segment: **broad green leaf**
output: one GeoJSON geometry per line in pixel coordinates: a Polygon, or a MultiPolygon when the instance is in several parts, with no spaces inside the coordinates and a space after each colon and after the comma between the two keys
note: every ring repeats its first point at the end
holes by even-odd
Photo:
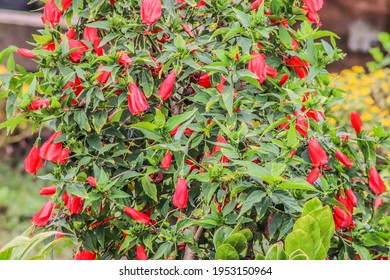
{"type": "Polygon", "coordinates": [[[302,212],[302,216],[303,216],[310,214],[312,211],[323,208],[322,207],[322,204],[320,200],[317,198],[313,198],[315,199],[312,199],[305,204],[302,212]]]}
{"type": "Polygon", "coordinates": [[[298,219],[295,223],[293,229],[293,231],[302,230],[309,234],[313,242],[313,251],[312,256],[316,256],[320,248],[322,242],[321,239],[320,227],[316,220],[312,217],[309,214],[298,219]]]}
{"type": "Polygon", "coordinates": [[[241,11],[234,8],[233,9],[233,10],[236,15],[238,20],[246,30],[247,29],[250,27],[251,23],[251,17],[246,13],[241,11]]]}
{"type": "Polygon", "coordinates": [[[299,230],[294,231],[287,235],[285,242],[285,250],[288,255],[290,255],[295,251],[299,249],[303,251],[309,258],[309,259],[313,259],[314,255],[313,256],[314,248],[314,243],[311,237],[308,233],[304,231],[299,229],[299,230]]]}
{"type": "Polygon", "coordinates": [[[290,256],[289,255],[289,260],[310,260],[309,256],[306,253],[299,249],[295,250],[297,251],[292,252],[290,256]]]}
{"type": "Polygon", "coordinates": [[[66,189],[70,194],[75,195],[82,198],[88,198],[88,195],[86,191],[84,185],[79,182],[77,182],[72,184],[68,187],[66,189]]]}
{"type": "Polygon", "coordinates": [[[257,191],[253,191],[246,199],[243,205],[242,205],[239,217],[241,216],[251,209],[254,204],[257,203],[261,202],[264,197],[266,196],[266,192],[265,192],[261,190],[255,190],[257,191]]]}
{"type": "Polygon", "coordinates": [[[166,242],[162,244],[161,244],[153,257],[154,260],[160,259],[163,255],[165,259],[169,254],[171,250],[173,243],[171,242],[166,242]]]}
{"type": "Polygon", "coordinates": [[[277,187],[281,189],[291,189],[304,190],[308,191],[319,192],[319,191],[305,180],[300,178],[291,178],[293,179],[288,179],[287,181],[280,184],[277,187]]]}
{"type": "Polygon", "coordinates": [[[142,179],[142,187],[146,195],[148,196],[156,202],[158,201],[157,196],[157,188],[155,184],[151,182],[151,178],[148,176],[144,176],[142,179]]]}
{"type": "Polygon", "coordinates": [[[224,240],[229,236],[233,229],[229,227],[225,226],[223,226],[216,230],[216,231],[213,238],[213,241],[215,249],[216,249],[223,244],[224,240]]]}
{"type": "Polygon", "coordinates": [[[217,260],[239,260],[239,256],[238,252],[234,249],[234,247],[229,244],[224,244],[220,246],[217,248],[215,258],[217,260]]]}
{"type": "Polygon", "coordinates": [[[108,119],[107,117],[108,117],[107,111],[103,110],[95,112],[92,116],[92,123],[95,130],[99,135],[101,131],[101,130],[106,123],[108,119]]]}
{"type": "Polygon", "coordinates": [[[234,91],[235,90],[231,87],[227,87],[223,90],[222,95],[222,99],[227,111],[228,111],[229,116],[231,116],[233,112],[234,91]]]}
{"type": "Polygon", "coordinates": [[[278,242],[276,243],[270,247],[265,257],[265,260],[287,260],[288,258],[284,250],[283,249],[283,244],[282,242],[278,242]]]}
{"type": "Polygon", "coordinates": [[[224,240],[223,244],[228,244],[232,246],[239,254],[243,253],[246,249],[247,245],[247,240],[243,234],[241,233],[235,233],[231,235],[226,239],[224,240]]]}
{"type": "Polygon", "coordinates": [[[170,132],[180,124],[181,124],[191,118],[197,111],[197,109],[194,109],[194,110],[186,112],[182,114],[178,115],[176,115],[168,119],[165,125],[167,131],[170,132]]]}
{"type": "Polygon", "coordinates": [[[91,128],[89,124],[87,116],[85,112],[86,111],[81,110],[74,112],[74,117],[75,121],[78,125],[80,129],[90,132],[91,130],[91,128]]]}

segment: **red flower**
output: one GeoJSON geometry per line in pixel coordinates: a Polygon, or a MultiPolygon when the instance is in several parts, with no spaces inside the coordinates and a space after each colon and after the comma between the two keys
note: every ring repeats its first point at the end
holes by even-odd
{"type": "Polygon", "coordinates": [[[264,55],[253,51],[252,54],[254,57],[250,59],[248,67],[248,70],[255,74],[258,78],[259,83],[264,83],[262,82],[266,81],[266,64],[264,59],[264,55]]]}
{"type": "Polygon", "coordinates": [[[309,155],[312,161],[313,166],[322,166],[326,164],[327,164],[328,160],[327,154],[326,153],[318,142],[315,138],[313,138],[309,140],[308,148],[309,150],[309,155]]]}
{"type": "Polygon", "coordinates": [[[64,164],[66,163],[68,158],[69,158],[70,151],[68,147],[67,147],[63,149],[62,149],[60,153],[59,152],[58,156],[52,159],[53,162],[59,164],[64,164]]]}
{"type": "Polygon", "coordinates": [[[66,206],[72,215],[75,214],[80,214],[83,208],[83,205],[84,201],[81,197],[69,195],[68,196],[66,203],[66,206]]]}
{"type": "Polygon", "coordinates": [[[41,167],[42,165],[42,158],[40,155],[40,151],[41,149],[35,145],[34,145],[30,151],[28,155],[24,161],[24,165],[25,171],[29,173],[29,174],[33,174],[36,175],[41,167]]]}
{"type": "Polygon", "coordinates": [[[295,112],[295,117],[296,115],[297,117],[296,122],[296,131],[300,133],[303,137],[307,137],[307,132],[309,125],[304,119],[302,115],[297,116],[298,115],[298,112],[295,112]]]}
{"type": "Polygon", "coordinates": [[[56,51],[55,50],[55,42],[52,42],[46,45],[41,47],[42,50],[46,50],[52,52],[56,51]]]}
{"type": "Polygon", "coordinates": [[[131,59],[126,52],[122,52],[119,58],[118,59],[118,63],[122,64],[123,66],[127,67],[131,65],[133,63],[131,59]]]}
{"type": "MultiPolygon", "coordinates": [[[[184,135],[187,135],[185,136],[190,137],[191,135],[194,131],[191,129],[190,128],[186,128],[184,132],[184,135]]],[[[182,125],[179,125],[173,129],[170,133],[170,135],[171,137],[175,136],[178,130],[181,126],[182,125]]]]}
{"type": "Polygon", "coordinates": [[[381,206],[383,205],[383,199],[379,197],[375,199],[374,206],[374,210],[376,210],[381,206]]]}
{"type": "Polygon", "coordinates": [[[172,201],[173,205],[180,209],[183,209],[187,207],[188,199],[188,188],[186,184],[186,179],[180,177],[178,180],[177,186],[176,186],[172,201]]]}
{"type": "MultiPolygon", "coordinates": [[[[69,82],[65,85],[63,89],[64,91],[69,88],[73,88],[72,89],[76,97],[78,97],[84,89],[84,88],[85,87],[81,86],[82,82],[80,78],[77,75],[74,82],[69,82]]],[[[77,105],[77,101],[74,99],[72,99],[72,105],[77,105]]],[[[67,98],[66,97],[65,95],[63,99],[67,98]]]]}
{"type": "Polygon", "coordinates": [[[132,83],[130,83],[128,88],[129,92],[128,99],[128,107],[130,111],[133,115],[136,115],[141,113],[149,108],[149,105],[143,92],[138,88],[136,84],[132,83]]]}
{"type": "Polygon", "coordinates": [[[335,206],[334,209],[334,220],[336,228],[337,229],[345,228],[345,227],[349,226],[352,222],[352,215],[351,215],[344,211],[341,207],[337,206],[335,206]]]}
{"type": "Polygon", "coordinates": [[[355,130],[358,135],[361,132],[362,128],[362,121],[358,112],[351,112],[350,115],[350,120],[351,124],[355,130]]]}
{"type": "Polygon", "coordinates": [[[145,214],[142,212],[126,206],[123,207],[125,208],[123,208],[126,214],[128,214],[131,218],[144,224],[145,225],[150,224],[150,217],[145,214]]]}
{"type": "Polygon", "coordinates": [[[349,168],[350,168],[354,165],[353,164],[347,156],[340,151],[336,151],[336,156],[340,162],[340,163],[349,168]]]}
{"type": "Polygon", "coordinates": [[[372,191],[377,195],[379,195],[385,192],[386,191],[386,187],[383,181],[375,167],[371,167],[370,169],[369,180],[369,186],[372,191]]]}
{"type": "Polygon", "coordinates": [[[61,141],[60,143],[53,144],[53,141],[57,138],[61,136],[61,132],[57,132],[53,133],[42,146],[40,150],[40,155],[43,159],[50,160],[50,161],[57,158],[61,153],[62,151],[62,145],[61,141]]]}
{"type": "Polygon", "coordinates": [[[34,53],[30,50],[23,48],[19,48],[17,51],[18,54],[24,57],[29,58],[33,58],[35,57],[34,53]]]}
{"type": "Polygon", "coordinates": [[[348,211],[349,214],[352,214],[353,212],[354,205],[351,202],[348,197],[346,197],[341,195],[336,199],[342,204],[343,204],[348,211]]]}
{"type": "Polygon", "coordinates": [[[48,22],[53,26],[60,23],[61,15],[62,17],[62,12],[57,6],[55,3],[55,0],[49,0],[44,6],[44,14],[41,18],[43,23],[45,24],[48,22]]]}
{"type": "Polygon", "coordinates": [[[50,196],[56,193],[57,186],[48,186],[50,187],[45,187],[40,189],[40,196],[50,196]]]}
{"type": "Polygon", "coordinates": [[[106,84],[111,75],[111,72],[103,70],[100,70],[104,67],[103,66],[102,64],[99,68],[98,72],[100,73],[96,80],[100,83],[102,84],[106,84]]]}
{"type": "Polygon", "coordinates": [[[161,168],[162,168],[166,170],[168,170],[170,168],[172,160],[172,153],[169,151],[168,150],[162,161],[161,162],[161,168]]]}
{"type": "Polygon", "coordinates": [[[308,73],[308,69],[307,69],[310,65],[308,62],[302,61],[299,57],[293,56],[286,62],[287,65],[295,71],[300,79],[304,79],[307,75],[308,73]]]}
{"type": "Polygon", "coordinates": [[[312,12],[316,12],[320,10],[323,6],[323,0],[303,0],[304,4],[307,6],[308,10],[312,12]]]}
{"type": "Polygon", "coordinates": [[[68,40],[69,50],[71,51],[69,55],[70,60],[74,63],[76,63],[80,62],[81,59],[84,53],[84,52],[88,50],[88,48],[83,42],[72,39],[70,39],[68,40]]]}
{"type": "Polygon", "coordinates": [[[251,10],[255,10],[259,8],[260,4],[264,1],[262,0],[255,0],[251,5],[251,10]]]}
{"type": "Polygon", "coordinates": [[[76,35],[76,32],[74,28],[72,26],[72,28],[68,30],[65,34],[68,39],[75,39],[76,35]]]}
{"type": "Polygon", "coordinates": [[[32,110],[37,110],[41,109],[45,107],[48,108],[50,107],[50,103],[49,100],[43,99],[34,99],[31,104],[28,108],[28,109],[34,111],[32,110]]]}
{"type": "Polygon", "coordinates": [[[53,206],[52,200],[49,200],[42,208],[42,209],[35,214],[32,219],[32,222],[36,227],[45,226],[47,225],[52,214],[53,206]]]}
{"type": "Polygon", "coordinates": [[[162,83],[159,90],[158,89],[158,94],[159,94],[162,100],[166,100],[171,94],[176,80],[176,75],[175,71],[172,71],[168,76],[162,83]]]}
{"type": "Polygon", "coordinates": [[[92,252],[90,252],[84,249],[85,250],[83,250],[79,253],[74,256],[74,260],[95,260],[96,256],[96,253],[92,252]]]}
{"type": "Polygon", "coordinates": [[[83,40],[89,41],[89,42],[93,43],[93,45],[94,49],[98,56],[104,55],[103,54],[103,48],[99,46],[101,42],[101,40],[98,34],[98,29],[93,27],[85,27],[83,35],[83,40]]]}
{"type": "Polygon", "coordinates": [[[203,0],[199,1],[195,7],[195,8],[199,8],[207,5],[208,4],[204,1],[203,0]]]}
{"type": "Polygon", "coordinates": [[[162,12],[162,7],[161,0],[142,0],[141,11],[141,18],[142,22],[148,25],[152,25],[156,23],[161,16],[162,12]]]}
{"type": "Polygon", "coordinates": [[[88,178],[87,176],[86,182],[92,186],[92,187],[96,187],[97,185],[96,178],[91,176],[89,176],[88,178]]]}
{"type": "Polygon", "coordinates": [[[320,169],[317,167],[313,169],[309,174],[306,180],[308,183],[313,184],[318,178],[320,174],[320,169]]]}
{"type": "MultiPolygon", "coordinates": [[[[219,143],[226,144],[227,142],[225,138],[221,135],[219,135],[217,139],[217,143],[219,143]]],[[[217,145],[214,145],[213,150],[212,148],[212,153],[210,154],[213,154],[221,150],[221,146],[217,145]]],[[[229,158],[225,156],[224,155],[221,159],[222,164],[223,163],[227,163],[229,160],[229,158]]]]}
{"type": "Polygon", "coordinates": [[[346,194],[348,199],[352,206],[356,206],[357,204],[357,198],[353,191],[351,190],[353,189],[348,189],[345,191],[345,195],[346,194]]]}
{"type": "Polygon", "coordinates": [[[212,86],[210,78],[210,75],[208,73],[201,75],[199,78],[198,85],[205,88],[210,88],[212,86]]]}
{"type": "Polygon", "coordinates": [[[279,87],[280,86],[284,85],[287,81],[289,77],[289,76],[290,75],[286,74],[282,76],[278,83],[279,87]]]}
{"type": "Polygon", "coordinates": [[[61,3],[62,7],[62,10],[65,10],[69,8],[72,3],[73,0],[62,0],[62,5],[61,3]]]}
{"type": "Polygon", "coordinates": [[[148,258],[144,248],[142,245],[138,245],[137,247],[136,256],[136,260],[148,260],[148,258]]]}

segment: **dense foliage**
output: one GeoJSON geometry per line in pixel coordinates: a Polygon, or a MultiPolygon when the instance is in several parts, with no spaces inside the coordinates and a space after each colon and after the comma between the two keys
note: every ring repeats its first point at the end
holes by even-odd
{"type": "Polygon", "coordinates": [[[332,126],[325,117],[338,91],[330,86],[326,65],[344,56],[335,44],[336,34],[318,29],[321,24],[317,12],[322,8],[323,0],[242,0],[168,0],[68,1],[50,0],[45,4],[43,20],[45,27],[34,36],[35,42],[32,50],[9,48],[0,53],[0,62],[7,59],[8,74],[0,75],[0,81],[6,90],[8,120],[0,126],[12,130],[22,122],[32,121],[34,131],[49,126],[55,132],[44,142],[39,136],[24,163],[26,171],[48,181],[48,187],[40,190],[40,194],[49,196],[48,201],[32,219],[37,231],[58,230],[72,238],[79,248],[75,259],[168,259],[233,259],[262,258],[270,245],[284,257],[304,259],[344,259],[385,257],[389,252],[389,218],[383,215],[389,205],[388,192],[379,172],[389,166],[389,158],[377,157],[375,148],[389,136],[362,130],[358,113],[351,116],[355,132],[332,126]],[[39,72],[29,73],[13,62],[14,51],[37,62],[39,72]],[[43,164],[53,167],[50,174],[39,174],[43,164]],[[70,30],[61,30],[59,23],[65,19],[70,30]],[[286,241],[285,253],[277,241],[286,241]],[[303,242],[306,248],[295,247],[303,242]],[[21,90],[27,83],[28,91],[21,90]]]}

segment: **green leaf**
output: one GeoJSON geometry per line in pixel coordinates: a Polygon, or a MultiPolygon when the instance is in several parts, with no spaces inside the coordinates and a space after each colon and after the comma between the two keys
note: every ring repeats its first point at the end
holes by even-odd
{"type": "Polygon", "coordinates": [[[95,130],[98,134],[100,134],[101,130],[106,123],[107,122],[107,118],[108,116],[107,111],[103,110],[95,112],[92,116],[92,124],[95,130]]]}
{"type": "Polygon", "coordinates": [[[247,69],[242,69],[238,71],[236,73],[239,80],[242,80],[248,82],[254,86],[259,89],[261,89],[261,86],[258,80],[258,79],[257,75],[247,69]]]}
{"type": "Polygon", "coordinates": [[[161,140],[161,135],[160,135],[156,132],[157,128],[155,124],[148,122],[141,122],[131,125],[131,127],[141,131],[144,135],[146,137],[155,140],[161,140]]]}
{"type": "Polygon", "coordinates": [[[90,146],[96,150],[100,151],[102,149],[102,145],[100,137],[96,134],[93,134],[88,137],[87,138],[87,142],[90,146]]]}
{"type": "Polygon", "coordinates": [[[229,236],[233,229],[229,227],[225,226],[223,226],[216,230],[216,231],[213,238],[213,241],[215,249],[218,249],[223,243],[225,239],[229,236]]]}
{"type": "Polygon", "coordinates": [[[265,192],[261,190],[255,190],[257,191],[253,191],[246,199],[241,209],[240,213],[238,217],[242,216],[244,214],[251,209],[254,204],[257,203],[261,202],[264,197],[266,196],[266,192],[265,192]]]}
{"type": "Polygon", "coordinates": [[[290,255],[295,251],[299,249],[303,251],[309,258],[309,259],[313,259],[314,243],[311,237],[308,233],[304,231],[299,229],[299,230],[294,231],[287,235],[285,242],[285,249],[287,254],[290,255]]]}
{"type": "Polygon", "coordinates": [[[144,176],[141,181],[142,181],[142,187],[146,195],[148,196],[156,202],[158,201],[157,196],[157,189],[155,184],[151,182],[151,178],[148,176],[144,176]]]}
{"type": "Polygon", "coordinates": [[[217,260],[239,260],[239,255],[235,249],[234,248],[234,247],[229,244],[224,244],[220,246],[217,248],[215,258],[217,260]]]}
{"type": "Polygon", "coordinates": [[[166,121],[165,115],[160,111],[162,110],[156,109],[155,121],[154,122],[157,128],[162,128],[164,125],[166,121]]]}
{"type": "Polygon", "coordinates": [[[153,257],[154,260],[160,259],[163,255],[166,258],[169,254],[171,250],[173,243],[171,242],[166,242],[162,244],[161,244],[153,257]]]}
{"type": "Polygon", "coordinates": [[[251,17],[246,13],[241,11],[234,8],[233,9],[233,10],[236,15],[238,20],[246,30],[247,29],[250,27],[251,23],[251,17]]]}
{"type": "Polygon", "coordinates": [[[75,195],[82,198],[88,198],[88,195],[85,189],[85,188],[82,183],[78,182],[72,184],[68,187],[66,189],[70,194],[75,195]]]}
{"type": "Polygon", "coordinates": [[[308,215],[309,214],[314,211],[322,208],[322,204],[320,200],[317,198],[313,198],[315,199],[312,199],[305,204],[302,212],[302,216],[308,215]]]}
{"type": "Polygon", "coordinates": [[[222,93],[222,99],[227,111],[228,111],[229,116],[231,116],[233,112],[234,91],[235,90],[231,87],[225,87],[225,88],[222,93]]]}
{"type": "Polygon", "coordinates": [[[197,111],[196,107],[194,110],[178,115],[176,115],[168,119],[165,125],[167,131],[170,132],[180,124],[181,124],[191,118],[197,111]]]}
{"type": "Polygon", "coordinates": [[[247,245],[247,240],[243,234],[241,233],[235,233],[231,235],[226,239],[224,240],[223,244],[228,244],[232,246],[239,254],[243,253],[246,249],[247,245]]]}
{"type": "Polygon", "coordinates": [[[283,249],[283,244],[282,242],[278,242],[271,246],[271,247],[268,251],[265,257],[265,260],[287,260],[288,258],[284,250],[283,249]]]}
{"type": "Polygon", "coordinates": [[[13,52],[17,51],[17,47],[13,46],[8,46],[10,47],[6,48],[0,52],[0,64],[3,63],[3,62],[7,56],[8,55],[13,52]]]}
{"type": "Polygon", "coordinates": [[[286,48],[292,49],[292,39],[289,33],[285,27],[281,24],[280,26],[279,24],[279,37],[281,41],[286,48]]]}
{"type": "Polygon", "coordinates": [[[299,143],[298,137],[297,136],[296,129],[294,124],[291,124],[287,134],[287,146],[292,148],[296,147],[299,143]]]}
{"type": "Polygon", "coordinates": [[[287,181],[280,184],[277,187],[281,189],[293,189],[304,190],[308,191],[319,192],[319,191],[305,180],[300,178],[291,178],[293,179],[288,179],[287,181]]]}
{"type": "Polygon", "coordinates": [[[91,131],[91,128],[89,124],[87,116],[85,112],[86,111],[81,110],[74,112],[74,117],[75,121],[78,125],[81,128],[79,129],[85,130],[89,132],[91,131]]]}
{"type": "Polygon", "coordinates": [[[304,252],[301,250],[299,249],[291,253],[290,257],[289,255],[289,260],[310,260],[309,256],[304,252]]]}
{"type": "Polygon", "coordinates": [[[312,217],[309,214],[298,219],[294,225],[293,230],[293,231],[302,230],[308,234],[311,238],[313,242],[313,250],[312,255],[315,257],[320,249],[321,243],[321,238],[320,227],[316,220],[312,217]]]}

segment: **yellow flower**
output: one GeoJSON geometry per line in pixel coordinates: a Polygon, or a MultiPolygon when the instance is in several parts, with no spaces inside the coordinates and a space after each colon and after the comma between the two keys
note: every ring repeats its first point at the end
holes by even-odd
{"type": "Polygon", "coordinates": [[[0,74],[3,74],[7,72],[7,70],[5,66],[1,65],[0,66],[0,74]]]}
{"type": "Polygon", "coordinates": [[[365,71],[364,67],[360,66],[354,66],[350,69],[354,72],[357,73],[364,73],[365,71]]]}
{"type": "Polygon", "coordinates": [[[363,103],[368,104],[366,105],[371,105],[375,104],[375,101],[370,97],[366,97],[368,98],[363,99],[363,103]]]}
{"type": "Polygon", "coordinates": [[[362,114],[361,117],[362,121],[370,121],[372,118],[372,116],[366,112],[362,114]]]}
{"type": "Polygon", "coordinates": [[[369,111],[373,113],[380,113],[381,111],[381,109],[377,106],[371,106],[373,107],[369,107],[369,111]]]}
{"type": "Polygon", "coordinates": [[[390,119],[382,119],[381,121],[382,125],[386,127],[390,127],[390,119]]]}

